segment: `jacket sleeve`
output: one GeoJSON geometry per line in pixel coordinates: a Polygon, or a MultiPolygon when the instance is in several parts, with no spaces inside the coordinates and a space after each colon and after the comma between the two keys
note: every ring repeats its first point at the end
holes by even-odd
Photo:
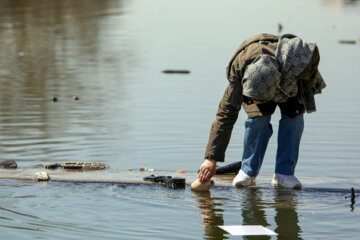
{"type": "Polygon", "coordinates": [[[225,92],[219,105],[215,120],[211,127],[210,134],[205,154],[205,159],[214,159],[212,160],[223,162],[225,158],[225,152],[227,147],[230,140],[231,135],[233,127],[238,117],[242,100],[242,92],[240,88],[233,85],[230,83],[225,92]]]}

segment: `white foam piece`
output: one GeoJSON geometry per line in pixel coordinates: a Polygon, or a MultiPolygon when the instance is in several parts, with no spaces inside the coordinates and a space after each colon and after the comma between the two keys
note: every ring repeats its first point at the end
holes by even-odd
{"type": "Polygon", "coordinates": [[[271,230],[260,225],[231,225],[227,226],[218,226],[221,228],[232,235],[244,236],[257,235],[266,235],[268,236],[273,235],[277,235],[277,233],[276,233],[271,230]]]}

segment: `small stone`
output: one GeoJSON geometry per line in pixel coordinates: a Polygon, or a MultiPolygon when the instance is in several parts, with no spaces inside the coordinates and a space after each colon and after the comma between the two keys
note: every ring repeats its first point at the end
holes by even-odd
{"type": "Polygon", "coordinates": [[[146,171],[146,168],[142,166],[139,168],[139,171],[146,171]]]}
{"type": "Polygon", "coordinates": [[[73,100],[77,101],[78,99],[79,101],[79,97],[77,96],[73,96],[73,100]]]}
{"type": "Polygon", "coordinates": [[[48,174],[46,173],[48,172],[38,172],[37,174],[36,172],[35,179],[35,180],[40,181],[48,181],[50,178],[48,174]]]}
{"type": "Polygon", "coordinates": [[[17,168],[17,163],[13,160],[0,160],[0,168],[10,168],[12,169],[17,168]]]}

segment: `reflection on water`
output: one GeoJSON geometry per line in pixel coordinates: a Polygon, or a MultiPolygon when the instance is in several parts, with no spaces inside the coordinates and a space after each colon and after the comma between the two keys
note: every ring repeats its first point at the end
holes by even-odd
{"type": "Polygon", "coordinates": [[[192,196],[196,196],[196,201],[200,210],[200,214],[203,218],[204,234],[204,239],[220,239],[218,240],[225,239],[229,238],[225,236],[226,232],[217,226],[223,226],[224,224],[223,214],[224,210],[221,202],[226,199],[220,199],[212,198],[210,192],[192,192],[192,196]]]}
{"type": "MultiPolygon", "coordinates": [[[[269,202],[268,196],[263,196],[265,190],[257,189],[240,189],[241,199],[229,199],[212,197],[210,193],[200,193],[192,192],[193,196],[196,196],[196,201],[204,222],[204,239],[228,239],[228,234],[217,226],[224,225],[224,214],[227,201],[238,201],[241,208],[242,221],[238,218],[236,223],[226,225],[260,225],[272,229],[278,234],[277,239],[296,239],[300,240],[301,228],[300,229],[297,210],[298,194],[296,190],[280,189],[275,189],[273,192],[273,202],[269,202]],[[273,218],[275,223],[275,227],[269,223],[271,215],[265,212],[269,207],[275,210],[275,214],[273,218]]],[[[271,236],[244,236],[243,239],[271,239],[271,236]]]]}
{"type": "MultiPolygon", "coordinates": [[[[241,208],[243,220],[243,225],[260,225],[266,227],[270,225],[267,221],[267,217],[265,213],[264,199],[263,199],[261,190],[253,189],[244,189],[244,191],[242,191],[244,195],[244,199],[242,204],[242,208],[241,208]]],[[[270,237],[268,236],[248,236],[244,238],[247,239],[270,239],[270,237]]]]}
{"type": "Polygon", "coordinates": [[[279,234],[278,237],[279,240],[291,239],[298,240],[303,239],[300,237],[301,229],[299,225],[298,214],[296,210],[296,207],[298,203],[298,193],[294,190],[290,190],[276,189],[274,193],[274,201],[276,204],[275,208],[276,214],[274,218],[277,225],[275,231],[279,234]]]}
{"type": "Polygon", "coordinates": [[[0,0],[0,85],[0,137],[1,141],[0,152],[8,159],[24,161],[52,161],[59,157],[61,160],[78,158],[83,160],[101,153],[100,148],[106,153],[112,150],[111,138],[103,136],[110,132],[126,134],[128,127],[124,117],[124,125],[120,122],[110,130],[109,119],[120,113],[122,99],[127,98],[125,78],[133,67],[134,51],[129,37],[122,34],[122,19],[124,4],[121,0],[88,1],[54,0],[39,0],[35,1],[17,0],[0,0]],[[49,100],[54,96],[60,100],[56,103],[49,100]],[[79,96],[79,102],[73,99],[74,95],[79,96]],[[87,153],[82,150],[89,149],[87,153]]]}

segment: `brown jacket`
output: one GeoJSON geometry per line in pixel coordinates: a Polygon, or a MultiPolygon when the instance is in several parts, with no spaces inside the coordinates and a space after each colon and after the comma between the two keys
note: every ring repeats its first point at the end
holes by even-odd
{"type": "Polygon", "coordinates": [[[225,152],[231,137],[232,130],[237,118],[242,104],[249,117],[271,114],[275,111],[276,106],[279,105],[282,110],[284,110],[287,115],[291,117],[304,113],[305,109],[304,106],[299,104],[296,98],[291,98],[286,102],[281,104],[277,104],[273,102],[262,104],[252,104],[246,101],[245,100],[242,94],[242,89],[241,80],[246,68],[246,66],[253,62],[254,59],[261,54],[267,54],[275,57],[279,36],[268,34],[258,34],[244,41],[236,51],[228,64],[226,74],[229,81],[229,85],[226,89],[220,104],[216,115],[216,119],[212,125],[210,132],[210,135],[205,154],[205,158],[223,162],[225,158],[225,152]]]}

